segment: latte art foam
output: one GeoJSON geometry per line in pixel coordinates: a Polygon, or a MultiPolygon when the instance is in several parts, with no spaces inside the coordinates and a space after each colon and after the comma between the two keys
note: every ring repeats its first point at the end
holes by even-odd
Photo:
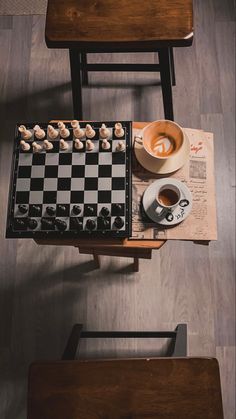
{"type": "Polygon", "coordinates": [[[163,135],[156,137],[151,140],[150,148],[151,146],[151,152],[157,156],[162,157],[166,157],[172,154],[175,150],[175,141],[171,137],[163,135]]]}

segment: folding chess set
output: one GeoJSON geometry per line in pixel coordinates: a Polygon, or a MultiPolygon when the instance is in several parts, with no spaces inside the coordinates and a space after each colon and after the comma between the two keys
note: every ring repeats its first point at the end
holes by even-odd
{"type": "Polygon", "coordinates": [[[48,125],[44,123],[37,125],[30,123],[16,126],[13,155],[12,172],[10,184],[6,238],[41,238],[112,237],[127,237],[131,235],[131,149],[132,125],[130,121],[112,122],[90,122],[89,124],[76,121],[69,123],[58,122],[48,125]]]}

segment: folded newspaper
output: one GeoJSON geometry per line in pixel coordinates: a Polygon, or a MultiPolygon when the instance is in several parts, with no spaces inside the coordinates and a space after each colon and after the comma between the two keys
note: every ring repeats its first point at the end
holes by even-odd
{"type": "MultiPolygon", "coordinates": [[[[144,212],[141,202],[143,194],[147,187],[160,176],[147,172],[138,162],[134,154],[133,159],[133,172],[132,177],[133,191],[132,214],[132,239],[148,239],[153,240],[178,239],[198,241],[204,241],[217,240],[216,202],[215,195],[214,160],[213,134],[200,130],[184,128],[190,142],[190,152],[189,159],[183,167],[173,174],[165,176],[177,179],[185,183],[191,191],[193,200],[192,210],[189,216],[182,222],[175,226],[166,229],[162,226],[155,223],[149,219],[144,212]]],[[[135,136],[140,134],[141,130],[133,129],[133,142],[135,136]]]]}

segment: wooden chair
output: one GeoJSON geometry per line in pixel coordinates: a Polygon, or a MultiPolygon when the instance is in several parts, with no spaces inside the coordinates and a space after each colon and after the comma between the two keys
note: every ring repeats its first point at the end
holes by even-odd
{"type": "Polygon", "coordinates": [[[52,362],[37,362],[31,365],[29,373],[28,400],[28,419],[97,419],[102,418],[111,419],[146,418],[181,419],[185,418],[192,419],[223,419],[222,403],[219,370],[217,360],[212,358],[186,358],[187,325],[178,325],[174,332],[90,332],[82,330],[82,325],[75,325],[65,349],[62,361],[52,362]],[[74,361],[80,337],[89,338],[96,338],[107,337],[118,338],[122,337],[129,338],[160,338],[167,337],[176,339],[172,353],[173,357],[163,358],[133,359],[99,360],[88,360],[74,361]]]}
{"type": "Polygon", "coordinates": [[[90,0],[48,0],[45,37],[48,48],[65,48],[69,49],[71,73],[74,118],[83,119],[82,104],[82,84],[88,85],[88,71],[137,71],[160,72],[165,118],[174,120],[172,98],[172,85],[175,85],[175,77],[173,53],[173,47],[184,47],[192,44],[193,34],[193,23],[192,0],[150,0],[143,2],[135,0],[100,0],[96,1],[90,0]],[[87,54],[97,52],[111,52],[115,53],[130,52],[149,52],[151,51],[158,52],[159,64],[87,64],[87,54]]]}

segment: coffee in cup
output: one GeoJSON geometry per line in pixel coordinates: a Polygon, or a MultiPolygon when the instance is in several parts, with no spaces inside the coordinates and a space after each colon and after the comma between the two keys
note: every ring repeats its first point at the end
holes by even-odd
{"type": "Polygon", "coordinates": [[[170,183],[166,183],[166,184],[161,186],[158,190],[156,194],[155,203],[154,201],[155,206],[155,210],[156,214],[160,217],[165,216],[167,212],[172,212],[176,207],[179,203],[181,198],[181,192],[179,188],[175,185],[170,183]]]}

